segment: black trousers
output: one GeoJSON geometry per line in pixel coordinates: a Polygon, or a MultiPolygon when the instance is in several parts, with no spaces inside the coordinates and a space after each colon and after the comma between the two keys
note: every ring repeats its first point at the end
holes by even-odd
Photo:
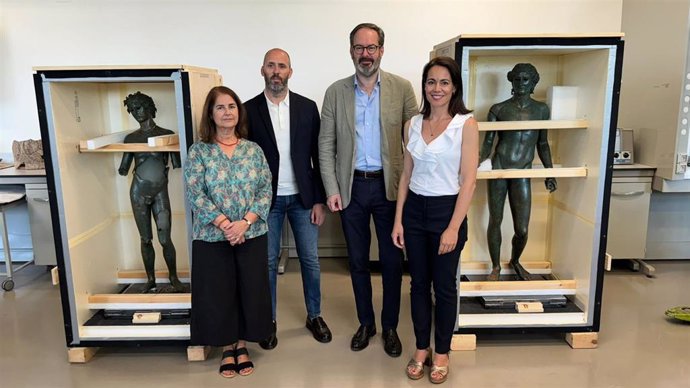
{"type": "Polygon", "coordinates": [[[231,246],[227,241],[216,242],[193,241],[192,250],[192,282],[191,343],[195,345],[226,346],[241,340],[256,342],[267,338],[272,330],[271,307],[267,260],[267,234],[246,241],[242,245],[231,246]]]}
{"type": "Polygon", "coordinates": [[[373,216],[378,242],[383,288],[383,303],[381,315],[381,323],[383,330],[398,328],[402,277],[402,268],[403,252],[393,245],[390,235],[392,231],[395,214],[395,201],[386,200],[384,177],[374,178],[354,177],[352,187],[351,202],[341,213],[341,219],[348,252],[351,278],[356,304],[358,319],[361,325],[375,325],[375,317],[372,300],[372,290],[369,266],[369,251],[371,242],[370,221],[373,216]]]}
{"type": "Polygon", "coordinates": [[[410,190],[403,209],[404,237],[411,278],[411,312],[417,349],[427,349],[430,344],[432,317],[432,308],[431,289],[433,284],[435,303],[435,325],[434,336],[436,353],[446,354],[450,349],[450,345],[457,317],[458,292],[457,287],[457,276],[460,254],[467,239],[467,219],[465,218],[459,230],[456,248],[452,251],[442,255],[438,254],[441,235],[450,223],[458,195],[429,197],[418,195],[410,190]]]}

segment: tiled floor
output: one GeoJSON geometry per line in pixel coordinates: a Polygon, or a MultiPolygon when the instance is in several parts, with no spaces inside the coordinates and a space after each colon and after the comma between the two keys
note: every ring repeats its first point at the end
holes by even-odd
{"type": "MultiPolygon", "coordinates": [[[[411,381],[404,376],[404,368],[414,343],[409,315],[409,298],[404,291],[399,331],[404,347],[404,356],[396,359],[390,358],[383,352],[380,336],[376,335],[368,348],[356,353],[349,350],[349,341],[357,326],[349,277],[343,260],[325,259],[322,263],[323,315],[335,335],[330,344],[316,343],[304,327],[305,316],[298,262],[291,260],[287,273],[279,278],[278,348],[267,352],[251,344],[250,351],[257,366],[254,375],[226,380],[216,374],[220,354],[215,350],[207,361],[192,363],[187,361],[184,347],[102,348],[88,364],[70,365],[67,361],[58,289],[50,284],[50,274],[41,268],[31,268],[17,274],[15,291],[0,294],[0,387],[7,387],[216,387],[413,387],[430,386],[429,380],[411,381]]],[[[472,352],[454,352],[451,356],[451,374],[446,387],[690,387],[690,325],[670,321],[662,314],[667,307],[690,304],[690,261],[653,262],[657,270],[657,278],[650,279],[638,273],[621,270],[606,274],[605,280],[599,348],[595,350],[572,350],[558,335],[496,336],[479,336],[477,350],[472,352]]],[[[380,276],[374,278],[376,305],[380,307],[380,276]]],[[[409,283],[405,278],[403,287],[407,289],[409,283]]]]}

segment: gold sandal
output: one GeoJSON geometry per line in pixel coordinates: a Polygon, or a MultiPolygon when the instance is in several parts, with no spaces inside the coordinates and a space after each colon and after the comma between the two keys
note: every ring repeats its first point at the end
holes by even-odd
{"type": "MultiPolygon", "coordinates": [[[[429,379],[431,383],[436,384],[440,384],[446,381],[448,377],[449,371],[449,365],[444,366],[440,366],[432,364],[429,375],[429,379]],[[435,378],[434,375],[438,376],[440,377],[435,378]]],[[[447,361],[450,362],[450,360],[447,361]]]]}
{"type": "Polygon", "coordinates": [[[423,362],[416,361],[414,358],[411,358],[406,367],[406,373],[408,378],[412,380],[417,380],[421,379],[424,375],[424,366],[431,366],[431,348],[426,348],[427,354],[423,362]]]}

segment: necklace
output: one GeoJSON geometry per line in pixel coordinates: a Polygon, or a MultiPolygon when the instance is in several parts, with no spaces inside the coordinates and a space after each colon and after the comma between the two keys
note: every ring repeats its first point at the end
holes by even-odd
{"type": "Polygon", "coordinates": [[[431,137],[433,137],[439,133],[435,130],[437,130],[441,128],[444,128],[444,122],[447,127],[447,123],[453,118],[446,118],[439,120],[440,125],[438,126],[441,127],[434,130],[431,120],[428,121],[428,126],[427,126],[431,137]],[[436,134],[433,132],[437,132],[436,134]]]}
{"type": "Polygon", "coordinates": [[[235,142],[228,143],[222,142],[217,136],[215,139],[217,143],[227,146],[234,146],[238,144],[239,140],[239,138],[237,138],[236,137],[235,142]]]}

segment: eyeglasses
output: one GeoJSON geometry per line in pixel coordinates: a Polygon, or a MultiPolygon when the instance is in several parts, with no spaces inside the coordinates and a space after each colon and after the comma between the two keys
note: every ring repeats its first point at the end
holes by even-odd
{"type": "Polygon", "coordinates": [[[351,47],[355,53],[359,55],[363,54],[363,53],[366,48],[366,50],[369,54],[373,54],[382,46],[373,45],[365,46],[359,45],[355,45],[351,47]]]}

